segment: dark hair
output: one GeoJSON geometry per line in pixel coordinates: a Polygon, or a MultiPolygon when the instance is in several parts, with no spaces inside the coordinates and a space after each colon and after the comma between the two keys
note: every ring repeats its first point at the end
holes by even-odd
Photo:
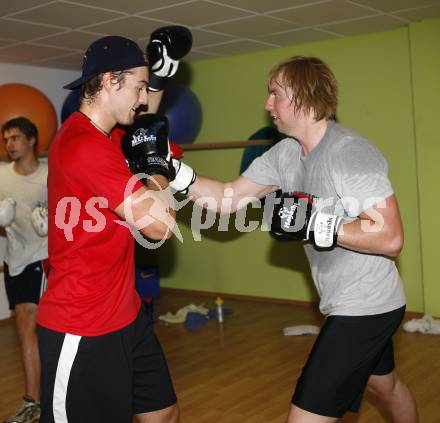
{"type": "MultiPolygon", "coordinates": [[[[93,100],[102,88],[102,82],[103,72],[83,84],[81,87],[81,100],[93,100]]],[[[125,81],[127,74],[131,72],[128,70],[119,71],[111,72],[112,78],[112,83],[116,84],[120,84],[120,87],[122,87],[125,81]]]]}
{"type": "Polygon", "coordinates": [[[338,100],[338,87],[336,79],[329,67],[321,60],[314,57],[295,56],[277,66],[269,73],[269,80],[277,83],[285,88],[290,88],[292,91],[292,101],[295,105],[296,112],[303,108],[307,112],[313,110],[317,121],[325,118],[331,120],[335,120],[338,100]]]}
{"type": "Polygon", "coordinates": [[[34,151],[38,143],[38,130],[35,124],[25,117],[21,116],[16,118],[11,119],[4,124],[1,129],[2,137],[3,137],[5,132],[14,129],[19,129],[26,137],[29,141],[31,138],[35,138],[34,151]]]}

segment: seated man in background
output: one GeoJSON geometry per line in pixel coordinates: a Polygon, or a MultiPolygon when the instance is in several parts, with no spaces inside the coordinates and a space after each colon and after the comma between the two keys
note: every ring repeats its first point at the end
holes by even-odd
{"type": "Polygon", "coordinates": [[[46,280],[42,262],[48,258],[47,237],[47,164],[37,159],[35,149],[38,142],[38,132],[36,126],[25,117],[17,117],[3,124],[1,131],[4,143],[11,163],[0,167],[0,224],[7,239],[7,244],[4,267],[5,286],[10,309],[15,311],[15,324],[21,350],[25,379],[25,393],[22,404],[14,414],[6,420],[6,423],[22,422],[32,422],[40,418],[40,364],[36,328],[37,309],[40,297],[45,288],[46,280]]]}

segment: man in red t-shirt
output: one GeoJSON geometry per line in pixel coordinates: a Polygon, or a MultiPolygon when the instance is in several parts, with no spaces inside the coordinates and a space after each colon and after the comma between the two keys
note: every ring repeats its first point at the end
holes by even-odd
{"type": "MultiPolygon", "coordinates": [[[[65,87],[69,89],[81,88],[81,103],[79,111],[72,114],[63,124],[52,143],[49,156],[48,192],[49,202],[49,244],[50,270],[48,288],[41,301],[37,318],[42,366],[41,423],[56,422],[82,423],[93,422],[120,423],[131,422],[134,413],[140,422],[173,423],[178,421],[177,401],[164,356],[134,287],[134,241],[129,223],[149,239],[158,240],[171,237],[175,214],[159,191],[168,186],[168,177],[155,173],[145,186],[130,172],[120,146],[121,131],[115,125],[131,125],[139,112],[148,102],[148,66],[144,54],[136,43],[123,37],[109,36],[95,41],[88,49],[84,57],[82,77],[65,87]],[[142,220],[149,223],[143,227],[138,223],[142,220]]],[[[153,100],[153,110],[159,102],[160,91],[153,100]]]]}

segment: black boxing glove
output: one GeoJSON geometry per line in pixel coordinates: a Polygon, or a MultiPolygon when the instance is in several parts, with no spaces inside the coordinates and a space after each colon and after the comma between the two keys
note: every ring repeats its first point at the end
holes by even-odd
{"type": "Polygon", "coordinates": [[[149,42],[146,49],[146,54],[150,69],[149,86],[149,91],[159,91],[163,90],[168,79],[174,75],[177,71],[180,59],[187,55],[191,49],[192,45],[192,35],[188,28],[181,26],[165,26],[157,29],[151,33],[149,42]]]}
{"type": "Polygon", "coordinates": [[[164,176],[170,181],[174,179],[175,175],[175,171],[171,160],[171,156],[168,138],[168,121],[165,115],[153,114],[143,114],[136,117],[134,122],[131,126],[127,128],[126,133],[122,136],[121,145],[123,153],[126,158],[130,168],[133,173],[145,173],[149,175],[159,174],[164,176]]]}
{"type": "Polygon", "coordinates": [[[335,247],[337,243],[337,234],[342,221],[342,217],[316,211],[314,209],[314,204],[313,197],[308,194],[296,192],[288,193],[283,193],[279,191],[276,196],[281,200],[274,207],[272,215],[272,219],[270,233],[275,239],[282,240],[292,240],[309,241],[313,243],[316,247],[324,249],[330,249],[335,247]]]}

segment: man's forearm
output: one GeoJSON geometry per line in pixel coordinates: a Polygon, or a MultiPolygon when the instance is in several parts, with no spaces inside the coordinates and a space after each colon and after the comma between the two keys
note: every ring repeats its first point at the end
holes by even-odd
{"type": "Polygon", "coordinates": [[[148,106],[147,113],[157,113],[157,112],[159,108],[160,104],[163,94],[164,91],[152,92],[150,91],[148,94],[148,106]]]}
{"type": "Polygon", "coordinates": [[[169,183],[168,179],[164,176],[162,175],[157,174],[153,175],[149,175],[146,185],[148,189],[155,191],[159,191],[167,189],[169,185],[169,183]]]}
{"type": "Polygon", "coordinates": [[[220,204],[225,195],[225,189],[227,188],[228,184],[224,182],[213,179],[207,177],[197,176],[195,183],[191,185],[189,189],[188,196],[195,200],[202,197],[207,197],[212,198],[219,204],[220,204]]]}
{"type": "Polygon", "coordinates": [[[174,205],[172,201],[173,199],[169,186],[169,182],[167,178],[162,175],[157,174],[155,175],[150,175],[150,176],[146,185],[149,190],[160,192],[159,196],[163,202],[167,205],[167,210],[171,217],[175,220],[176,214],[174,209],[174,205]]]}

